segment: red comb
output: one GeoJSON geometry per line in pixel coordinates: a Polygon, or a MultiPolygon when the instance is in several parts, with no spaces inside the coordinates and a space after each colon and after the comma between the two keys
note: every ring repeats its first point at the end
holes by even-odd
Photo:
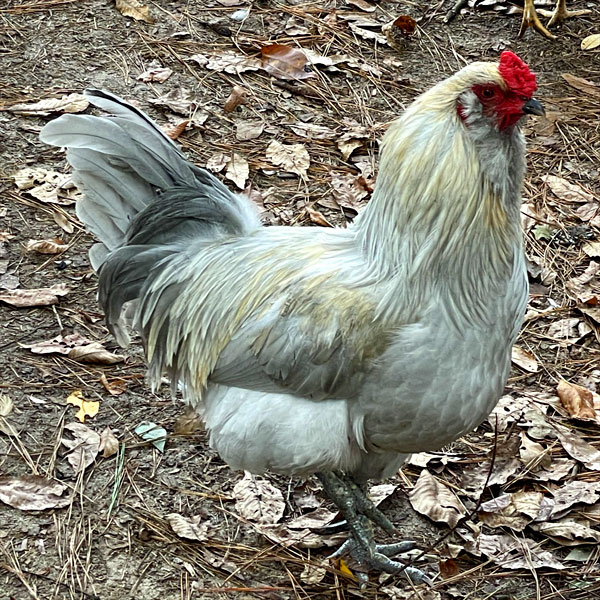
{"type": "Polygon", "coordinates": [[[536,75],[530,71],[529,67],[515,54],[510,51],[505,51],[500,54],[499,72],[510,90],[522,96],[531,97],[537,88],[536,75]]]}

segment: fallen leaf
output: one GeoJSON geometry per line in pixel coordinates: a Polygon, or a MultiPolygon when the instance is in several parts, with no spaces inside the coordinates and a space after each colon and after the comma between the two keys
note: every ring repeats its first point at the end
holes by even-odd
{"type": "Polygon", "coordinates": [[[586,242],[582,247],[583,252],[592,258],[596,258],[600,257],[600,242],[586,242]]]}
{"type": "Polygon", "coordinates": [[[303,80],[308,78],[315,77],[315,73],[305,71],[308,60],[304,52],[300,48],[283,44],[272,44],[261,48],[262,66],[266,72],[280,79],[289,80],[303,80]]]}
{"type": "Polygon", "coordinates": [[[600,97],[600,87],[593,82],[580,77],[564,73],[566,74],[562,74],[563,79],[570,85],[576,89],[585,93],[593,96],[600,97]]]}
{"type": "Polygon", "coordinates": [[[115,0],[115,4],[118,11],[124,16],[133,18],[134,20],[141,21],[151,24],[155,23],[155,19],[150,14],[149,7],[138,0],[115,0]]]}
{"type": "Polygon", "coordinates": [[[479,550],[502,568],[511,570],[520,569],[528,570],[542,568],[549,568],[557,570],[565,569],[564,565],[549,552],[540,549],[538,542],[528,538],[515,538],[507,534],[493,535],[481,534],[478,540],[479,550]]]}
{"type": "Polygon", "coordinates": [[[230,160],[227,165],[227,168],[225,173],[225,177],[233,182],[239,189],[243,190],[245,187],[245,183],[249,174],[249,164],[243,157],[235,153],[233,153],[230,160]]]}
{"type": "Polygon", "coordinates": [[[567,410],[571,417],[582,420],[598,421],[594,407],[593,393],[584,387],[561,380],[558,385],[557,392],[562,404],[567,410]]]}
{"type": "Polygon", "coordinates": [[[290,529],[320,529],[330,524],[338,514],[323,507],[320,507],[315,510],[290,520],[284,524],[290,529]]]}
{"type": "Polygon", "coordinates": [[[236,124],[236,140],[245,141],[258,138],[264,130],[265,124],[263,121],[238,121],[236,124]]]}
{"type": "Polygon", "coordinates": [[[0,417],[5,417],[9,415],[12,411],[14,406],[13,402],[10,396],[4,394],[0,394],[0,417]]]}
{"type": "Polygon", "coordinates": [[[108,458],[112,456],[117,453],[119,446],[118,440],[112,431],[110,427],[106,427],[100,435],[100,441],[98,450],[103,452],[103,458],[108,458]]]}
{"type": "Polygon", "coordinates": [[[32,104],[22,103],[24,104],[16,104],[5,109],[16,114],[31,116],[47,116],[53,113],[61,112],[62,113],[78,113],[87,109],[89,102],[85,96],[81,94],[74,93],[57,98],[44,99],[32,104]]]}
{"type": "Polygon", "coordinates": [[[310,165],[310,156],[306,148],[303,144],[283,144],[276,140],[272,140],[266,150],[266,157],[273,165],[282,167],[284,171],[294,173],[298,175],[302,178],[306,177],[308,169],[310,165]]]}
{"type": "Polygon", "coordinates": [[[109,380],[104,373],[102,373],[100,379],[103,386],[109,394],[115,396],[120,395],[126,391],[127,387],[127,383],[125,380],[118,378],[113,378],[109,380]]]}
{"type": "Polygon", "coordinates": [[[447,523],[451,528],[455,527],[459,520],[466,514],[466,510],[464,506],[457,496],[446,486],[424,469],[421,473],[414,487],[409,494],[409,499],[414,509],[418,512],[427,516],[435,521],[447,523]]]}
{"type": "Polygon", "coordinates": [[[167,94],[157,98],[148,99],[148,103],[158,106],[167,108],[175,113],[186,116],[186,117],[195,112],[198,107],[195,101],[188,97],[189,91],[180,88],[178,88],[167,94]]]}
{"type": "Polygon", "coordinates": [[[0,501],[20,510],[41,510],[59,508],[63,508],[71,503],[71,498],[64,495],[68,487],[58,482],[38,476],[33,475],[16,477],[6,476],[0,477],[0,501]]]}
{"type": "Polygon", "coordinates": [[[600,482],[594,482],[573,480],[563,484],[552,492],[554,503],[549,518],[561,518],[574,504],[595,504],[600,498],[600,482]]]}
{"type": "Polygon", "coordinates": [[[53,239],[41,240],[29,240],[26,244],[25,248],[28,253],[34,251],[42,254],[48,254],[52,255],[61,253],[68,249],[68,245],[58,238],[53,239]]]}
{"type": "Polygon", "coordinates": [[[215,173],[221,172],[227,165],[230,162],[231,158],[225,155],[226,154],[221,152],[211,156],[206,163],[206,169],[207,169],[215,173]]]}
{"type": "Polygon", "coordinates": [[[64,212],[53,211],[53,219],[58,226],[64,231],[68,233],[73,233],[74,229],[73,223],[69,220],[68,216],[63,213],[64,212]]]}
{"type": "Polygon", "coordinates": [[[256,523],[255,526],[258,531],[270,540],[285,547],[298,546],[296,547],[315,549],[326,547],[330,548],[338,546],[347,539],[347,532],[341,532],[330,534],[321,534],[314,532],[307,528],[301,529],[294,529],[288,528],[284,523],[268,524],[256,523]]]}
{"type": "Polygon", "coordinates": [[[378,484],[370,487],[368,491],[368,496],[375,506],[379,506],[382,502],[391,497],[396,491],[398,487],[396,484],[378,484]]]}
{"type": "Polygon", "coordinates": [[[315,564],[313,556],[311,562],[303,561],[304,565],[303,571],[300,573],[300,580],[309,585],[315,585],[321,583],[327,573],[327,569],[329,566],[329,559],[322,559],[319,564],[315,564]]]}
{"type": "Polygon", "coordinates": [[[235,507],[237,512],[246,519],[253,522],[263,524],[275,524],[280,520],[284,513],[285,509],[285,503],[281,491],[275,487],[266,480],[262,478],[255,477],[246,472],[243,479],[234,486],[233,493],[236,499],[235,507]]]}
{"type": "Polygon", "coordinates": [[[367,21],[366,19],[361,20],[360,22],[363,26],[359,26],[359,21],[354,18],[354,22],[349,22],[348,25],[349,29],[358,36],[366,40],[373,41],[381,45],[387,45],[388,41],[384,34],[369,29],[365,29],[364,26],[373,27],[377,27],[381,28],[381,23],[374,20],[367,21]]]}
{"type": "Polygon", "coordinates": [[[150,442],[156,449],[163,453],[164,451],[167,435],[167,433],[165,429],[152,422],[142,421],[135,429],[135,433],[139,435],[143,439],[150,442]]]}
{"type": "Polygon", "coordinates": [[[83,394],[81,390],[76,390],[67,397],[66,404],[71,404],[80,408],[79,409],[75,416],[83,424],[86,416],[92,417],[96,416],[99,410],[99,402],[95,401],[88,401],[84,399],[83,394]]]}
{"type": "Polygon", "coordinates": [[[513,346],[511,355],[511,359],[513,363],[520,367],[524,370],[531,373],[536,373],[538,370],[538,364],[534,354],[518,346],[513,346]]]}
{"type": "Polygon", "coordinates": [[[540,523],[536,523],[532,525],[532,529],[550,537],[554,541],[560,544],[568,546],[592,542],[600,542],[600,532],[593,529],[588,524],[579,522],[572,518],[566,518],[556,522],[540,523]]]}
{"type": "Polygon", "coordinates": [[[45,306],[57,304],[59,297],[67,295],[70,290],[63,284],[58,284],[48,288],[26,289],[13,289],[0,291],[0,301],[4,302],[14,307],[28,307],[45,306]]]}
{"type": "Polygon", "coordinates": [[[581,437],[563,427],[556,427],[557,436],[561,444],[567,453],[573,458],[584,464],[589,469],[595,471],[600,471],[600,451],[590,444],[584,441],[581,437]]]}
{"type": "Polygon", "coordinates": [[[26,191],[28,194],[44,203],[64,205],[66,206],[74,204],[77,200],[83,198],[83,194],[73,185],[71,175],[48,170],[40,167],[31,168],[31,166],[18,171],[12,175],[18,189],[26,191]]]}
{"type": "Polygon", "coordinates": [[[519,454],[521,460],[526,467],[534,470],[539,466],[545,468],[549,468],[553,459],[547,448],[529,438],[525,432],[520,433],[521,440],[519,454]]]}
{"type": "Polygon", "coordinates": [[[202,418],[192,406],[186,405],[184,412],[177,417],[174,424],[174,433],[177,435],[191,435],[199,431],[204,430],[204,423],[202,418]]]}
{"type": "Polygon", "coordinates": [[[165,517],[175,534],[181,538],[196,541],[204,541],[208,540],[208,532],[209,526],[207,522],[201,522],[201,516],[195,516],[190,519],[183,516],[177,513],[170,513],[165,517]]]}
{"type": "Polygon", "coordinates": [[[508,527],[516,531],[521,531],[538,516],[544,495],[540,492],[520,491],[509,494],[505,494],[492,500],[482,503],[479,516],[481,521],[492,527],[508,527]]]}
{"type": "Polygon", "coordinates": [[[306,209],[308,215],[311,221],[312,222],[318,225],[326,227],[334,227],[325,217],[321,212],[310,206],[307,206],[306,209]]]}
{"type": "Polygon", "coordinates": [[[600,34],[591,34],[583,39],[581,42],[581,50],[589,50],[594,49],[600,46],[600,34]]]}
{"type": "Polygon", "coordinates": [[[365,0],[347,0],[347,4],[352,5],[366,12],[375,12],[376,6],[370,3],[365,0]]]}
{"type": "Polygon", "coordinates": [[[160,67],[156,67],[147,70],[142,73],[138,75],[137,80],[145,82],[152,82],[163,83],[171,76],[173,72],[170,68],[160,67]]]}
{"type": "Polygon", "coordinates": [[[94,462],[99,451],[100,441],[100,435],[82,423],[73,422],[65,425],[64,429],[72,434],[73,439],[67,438],[62,438],[61,443],[70,451],[67,455],[67,459],[69,463],[73,468],[76,474],[84,470],[94,462]]]}
{"type": "Polygon", "coordinates": [[[600,302],[600,298],[587,287],[585,286],[593,279],[594,279],[600,270],[600,263],[592,260],[583,273],[567,281],[565,287],[574,298],[583,303],[596,304],[600,302]]]}
{"type": "Polygon", "coordinates": [[[228,113],[233,111],[239,106],[246,103],[247,92],[242,86],[234,85],[232,90],[224,105],[224,111],[228,113]]]}
{"type": "Polygon", "coordinates": [[[32,353],[39,354],[43,354],[56,353],[66,355],[71,359],[84,363],[115,364],[124,360],[124,356],[119,355],[112,353],[103,347],[100,342],[92,341],[76,333],[65,336],[60,335],[50,340],[28,344],[23,344],[20,346],[30,349],[32,353]]]}
{"type": "Polygon", "coordinates": [[[251,57],[231,51],[224,51],[223,53],[206,56],[201,54],[192,55],[189,59],[210,70],[238,75],[244,72],[260,70],[262,67],[261,59],[255,57],[251,57]]]}
{"type": "Polygon", "coordinates": [[[548,175],[543,179],[555,196],[564,201],[568,202],[587,203],[593,200],[593,196],[578,185],[574,183],[572,183],[561,177],[552,175],[548,175]]]}

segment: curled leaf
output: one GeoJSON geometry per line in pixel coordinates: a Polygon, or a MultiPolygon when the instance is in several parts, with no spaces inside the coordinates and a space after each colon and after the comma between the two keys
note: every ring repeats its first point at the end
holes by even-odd
{"type": "Polygon", "coordinates": [[[261,48],[262,67],[270,74],[280,79],[291,80],[300,80],[315,77],[314,73],[305,71],[308,60],[304,52],[299,48],[282,44],[272,44],[261,48]]]}

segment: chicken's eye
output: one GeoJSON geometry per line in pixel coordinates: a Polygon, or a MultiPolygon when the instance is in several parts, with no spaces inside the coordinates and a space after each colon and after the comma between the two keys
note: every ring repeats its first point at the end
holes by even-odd
{"type": "Polygon", "coordinates": [[[482,95],[483,97],[488,99],[494,97],[495,93],[495,89],[488,87],[486,87],[482,89],[482,95]]]}

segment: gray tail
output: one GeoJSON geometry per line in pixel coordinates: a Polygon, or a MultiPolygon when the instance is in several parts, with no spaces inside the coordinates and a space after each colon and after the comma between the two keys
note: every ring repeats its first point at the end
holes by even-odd
{"type": "Polygon", "coordinates": [[[100,297],[109,325],[121,343],[126,343],[119,316],[124,303],[137,299],[149,275],[156,266],[188,245],[190,240],[213,239],[224,236],[243,235],[256,228],[260,224],[250,201],[245,197],[232,194],[221,182],[208,172],[191,164],[171,141],[147,115],[118,97],[100,90],[88,89],[85,94],[92,104],[108,112],[110,116],[64,115],[48,123],[39,134],[44,143],[67,148],[67,158],[73,169],[73,181],[84,194],[84,199],[77,203],[77,216],[100,241],[89,251],[93,268],[100,271],[100,297]]]}

